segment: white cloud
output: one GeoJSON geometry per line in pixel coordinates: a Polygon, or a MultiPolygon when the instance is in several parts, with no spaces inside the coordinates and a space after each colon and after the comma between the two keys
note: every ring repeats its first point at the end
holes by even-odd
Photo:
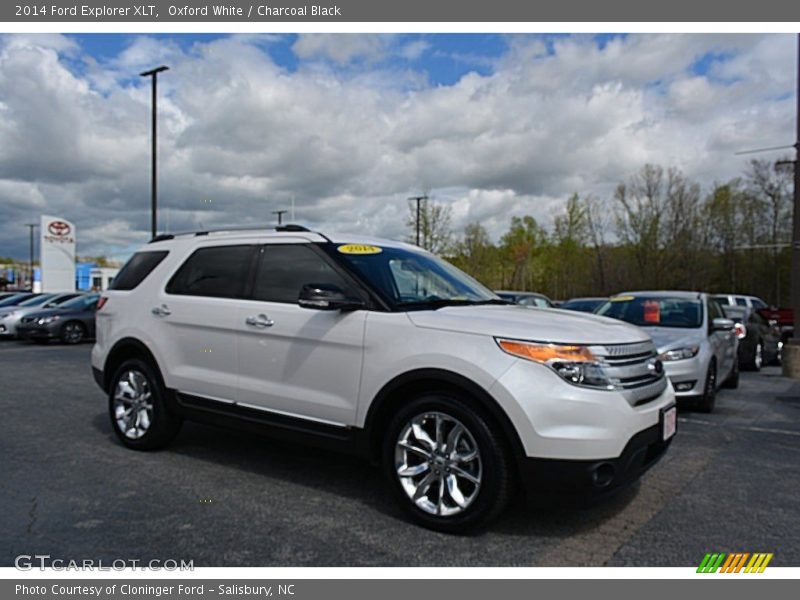
{"type": "Polygon", "coordinates": [[[272,222],[270,211],[296,202],[297,220],[320,228],[404,238],[408,195],[424,191],[453,206],[455,229],[480,220],[496,238],[506,229],[511,216],[531,214],[545,224],[573,191],[608,196],[616,183],[647,162],[678,165],[703,184],[738,176],[745,161],[733,155],[738,150],[793,142],[793,36],[645,35],[610,40],[602,49],[587,36],[556,39],[549,48],[540,38],[509,36],[509,52],[494,63],[492,75],[467,74],[452,86],[429,85],[419,72],[394,70],[376,60],[390,51],[409,57],[436,53],[435,35],[426,39],[431,48],[396,44],[384,36],[327,35],[299,37],[293,47],[301,63],[294,73],[274,63],[264,48],[278,39],[224,38],[183,49],[175,42],[137,36],[119,56],[98,64],[67,38],[56,36],[6,36],[0,42],[0,214],[6,226],[0,234],[0,255],[26,253],[23,225],[46,209],[78,222],[80,254],[122,253],[137,240],[146,240],[149,226],[149,83],[129,74],[164,60],[172,69],[160,79],[159,130],[161,222],[175,229],[272,222]],[[692,67],[705,55],[707,72],[692,67]],[[333,67],[358,63],[359,69],[333,67]]]}

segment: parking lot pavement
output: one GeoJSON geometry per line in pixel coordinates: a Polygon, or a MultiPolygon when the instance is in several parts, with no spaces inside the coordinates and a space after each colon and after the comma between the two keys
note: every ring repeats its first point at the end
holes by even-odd
{"type": "Polygon", "coordinates": [[[759,374],[743,373],[739,390],[722,390],[714,414],[681,413],[678,436],[666,457],[635,487],[602,504],[588,508],[530,508],[514,506],[486,532],[471,536],[450,536],[421,529],[404,521],[384,487],[378,470],[353,458],[188,423],[169,450],[149,453],[127,451],[115,440],[107,416],[105,399],[90,377],[89,347],[38,346],[7,341],[0,344],[0,457],[3,504],[0,513],[0,565],[10,566],[19,554],[45,554],[64,559],[184,559],[200,566],[352,566],[593,565],[696,566],[706,551],[775,552],[772,565],[800,566],[800,386],[779,376],[779,369],[770,366],[759,374]]]}

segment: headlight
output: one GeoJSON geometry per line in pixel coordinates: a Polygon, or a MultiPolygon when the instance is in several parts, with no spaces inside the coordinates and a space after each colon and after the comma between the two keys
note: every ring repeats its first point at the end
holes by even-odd
{"type": "Polygon", "coordinates": [[[514,340],[496,339],[498,344],[502,350],[509,354],[548,366],[568,382],[575,385],[612,390],[614,386],[593,353],[585,346],[539,343],[514,340]]]}
{"type": "Polygon", "coordinates": [[[36,322],[40,325],[45,325],[53,322],[58,320],[60,316],[48,316],[44,317],[38,318],[36,322]]]}
{"type": "Polygon", "coordinates": [[[695,357],[699,351],[699,346],[692,346],[665,351],[658,356],[662,361],[667,362],[688,359],[695,357]]]}
{"type": "Polygon", "coordinates": [[[8,312],[0,313],[0,319],[4,319],[14,314],[14,311],[12,311],[8,312]]]}

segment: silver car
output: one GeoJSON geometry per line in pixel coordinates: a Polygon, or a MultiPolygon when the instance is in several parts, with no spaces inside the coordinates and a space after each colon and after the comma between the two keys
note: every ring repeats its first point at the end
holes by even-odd
{"type": "Polygon", "coordinates": [[[714,407],[717,389],[722,385],[733,388],[738,386],[739,373],[737,355],[738,340],[734,329],[735,323],[725,317],[720,305],[714,297],[704,293],[673,291],[641,291],[619,294],[612,297],[595,311],[599,315],[620,319],[644,328],[656,344],[663,367],[675,390],[677,399],[704,412],[711,412],[714,407]]]}
{"type": "Polygon", "coordinates": [[[82,294],[77,292],[69,292],[65,293],[49,293],[37,295],[22,301],[14,305],[0,307],[0,337],[15,337],[17,333],[17,327],[22,317],[30,313],[41,310],[55,307],[82,294]]]}

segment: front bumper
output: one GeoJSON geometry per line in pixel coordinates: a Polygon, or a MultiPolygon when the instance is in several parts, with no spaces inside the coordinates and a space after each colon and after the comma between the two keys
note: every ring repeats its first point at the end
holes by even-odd
{"type": "Polygon", "coordinates": [[[665,372],[670,380],[674,389],[677,398],[688,398],[697,396],[703,394],[706,376],[706,367],[700,355],[692,358],[668,362],[663,363],[665,372]]]}
{"type": "Polygon", "coordinates": [[[611,494],[637,481],[646,471],[657,463],[664,454],[674,438],[664,441],[662,437],[662,424],[659,423],[636,434],[629,440],[620,456],[602,460],[568,460],[529,458],[523,459],[520,467],[524,487],[528,498],[557,497],[578,497],[585,500],[598,499],[611,494]]]}
{"type": "Polygon", "coordinates": [[[21,339],[54,339],[58,337],[57,330],[46,325],[27,325],[19,324],[16,329],[17,336],[21,339]]]}

